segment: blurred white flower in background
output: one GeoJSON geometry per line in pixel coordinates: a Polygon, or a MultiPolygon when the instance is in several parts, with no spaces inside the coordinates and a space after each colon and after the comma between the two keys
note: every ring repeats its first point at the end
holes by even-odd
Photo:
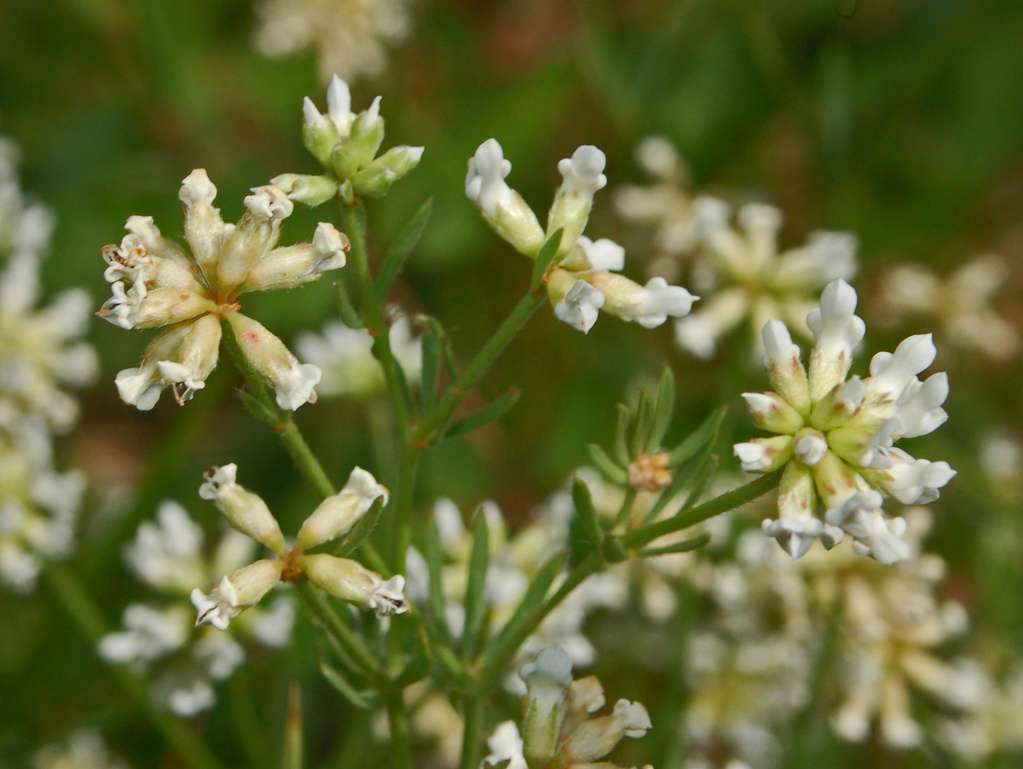
{"type": "Polygon", "coordinates": [[[313,49],[321,77],[326,81],[334,72],[349,81],[363,77],[379,75],[387,64],[388,47],[402,42],[411,30],[410,0],[258,0],[256,10],[258,25],[255,38],[257,47],[265,56],[280,57],[313,49]]]}
{"type": "Polygon", "coordinates": [[[968,262],[945,277],[924,266],[915,264],[898,265],[881,276],[881,304],[885,320],[894,324],[919,317],[936,326],[951,345],[967,350],[978,351],[994,359],[1003,360],[1014,357],[1020,350],[1020,334],[1017,328],[996,311],[993,305],[996,294],[1006,286],[1011,275],[1008,263],[997,255],[987,254],[968,262]]]}
{"type": "MultiPolygon", "coordinates": [[[[300,360],[320,367],[323,376],[317,389],[323,397],[367,397],[382,391],[385,382],[382,369],[372,353],[372,338],[366,329],[351,329],[340,321],[329,321],[319,333],[303,332],[296,337],[295,348],[300,360]]],[[[400,315],[390,324],[389,337],[391,350],[410,383],[419,382],[422,363],[422,338],[413,334],[412,325],[408,316],[400,315]]]]}
{"type": "Polygon", "coordinates": [[[212,548],[206,547],[203,531],[178,503],[165,500],[157,509],[156,520],[143,523],[124,551],[125,562],[136,577],[157,594],[153,599],[129,605],[124,612],[122,627],[100,639],[99,654],[113,664],[124,664],[153,679],[154,693],[159,703],[181,716],[190,716],[215,705],[214,683],[227,679],[248,656],[242,643],[280,649],[289,643],[296,613],[289,597],[280,597],[267,607],[250,609],[233,624],[235,631],[230,635],[208,628],[196,628],[186,600],[193,585],[211,582],[219,575],[230,573],[252,559],[257,543],[235,530],[226,530],[212,548]]]}
{"type": "Polygon", "coordinates": [[[33,589],[44,560],[67,555],[73,546],[76,513],[85,488],[85,478],[80,472],[58,470],[52,446],[53,433],[66,433],[78,419],[78,402],[68,388],[84,387],[94,381],[98,366],[94,349],[79,339],[88,326],[89,298],[80,289],[59,294],[47,305],[41,307],[40,270],[53,224],[49,210],[25,200],[16,174],[17,150],[11,142],[0,137],[0,582],[22,593],[33,589]]]}
{"type": "Polygon", "coordinates": [[[33,769],[126,769],[127,765],[110,755],[102,739],[96,732],[81,730],[71,735],[65,744],[44,747],[35,754],[32,765],[33,769]]]}

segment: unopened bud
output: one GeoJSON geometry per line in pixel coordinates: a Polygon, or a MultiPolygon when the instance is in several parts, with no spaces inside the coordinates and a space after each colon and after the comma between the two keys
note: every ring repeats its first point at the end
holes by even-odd
{"type": "Polygon", "coordinates": [[[344,488],[338,493],[324,500],[303,523],[297,538],[297,545],[304,549],[309,549],[344,535],[361,519],[378,498],[382,498],[385,505],[388,498],[388,490],[378,483],[372,475],[357,466],[352,472],[344,488]]]}

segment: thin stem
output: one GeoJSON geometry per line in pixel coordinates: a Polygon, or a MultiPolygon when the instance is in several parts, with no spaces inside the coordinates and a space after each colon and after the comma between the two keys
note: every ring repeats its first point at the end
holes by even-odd
{"type": "Polygon", "coordinates": [[[412,765],[411,750],[411,737],[408,717],[400,690],[388,697],[387,704],[388,717],[390,728],[390,753],[394,769],[411,769],[412,765]]]}
{"type": "MultiPolygon", "coordinates": [[[[224,769],[220,762],[193,733],[172,717],[160,710],[151,699],[145,682],[124,666],[114,665],[109,669],[128,694],[134,698],[145,715],[155,728],[161,733],[168,744],[188,766],[194,769],[224,769]]],[[[47,565],[44,573],[52,593],[92,646],[96,648],[100,640],[107,632],[106,624],[98,607],[71,571],[63,565],[52,563],[47,565]]]]}
{"type": "MultiPolygon", "coordinates": [[[[477,683],[477,692],[487,692],[498,682],[523,642],[558,605],[584,581],[603,567],[604,562],[600,552],[593,552],[570,571],[564,583],[550,598],[540,604],[509,632],[498,637],[483,656],[480,664],[481,670],[477,683]]],[[[776,471],[671,518],[635,530],[621,537],[621,544],[629,550],[635,550],[662,536],[693,526],[714,516],[742,506],[773,489],[778,483],[781,471],[776,471]]]]}
{"type": "Polygon", "coordinates": [[[440,436],[465,394],[474,387],[543,303],[544,299],[542,292],[531,292],[522,297],[494,334],[484,345],[457,379],[445,392],[443,396],[425,416],[412,434],[412,442],[418,446],[429,445],[440,436]]]}
{"type": "Polygon", "coordinates": [[[626,491],[621,504],[619,511],[613,524],[612,531],[617,531],[621,528],[623,524],[630,524],[625,527],[631,529],[631,513],[637,494],[636,489],[630,486],[626,491]]]}
{"type": "Polygon", "coordinates": [[[298,584],[298,591],[306,605],[318,619],[326,631],[330,633],[340,646],[369,677],[382,678],[384,674],[383,669],[378,661],[365,645],[361,637],[345,624],[323,594],[323,593],[309,583],[304,581],[298,584]]]}
{"type": "Polygon", "coordinates": [[[474,693],[467,696],[463,703],[463,721],[464,725],[460,763],[460,769],[476,769],[480,763],[479,749],[481,742],[481,735],[483,716],[483,702],[482,697],[474,693]]]}

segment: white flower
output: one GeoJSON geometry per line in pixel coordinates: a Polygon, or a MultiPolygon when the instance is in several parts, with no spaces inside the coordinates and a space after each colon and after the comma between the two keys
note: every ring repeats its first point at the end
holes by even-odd
{"type": "MultiPolygon", "coordinates": [[[[295,347],[300,359],[321,369],[322,378],[316,389],[322,396],[337,396],[348,395],[364,397],[383,389],[384,381],[383,372],[372,352],[373,337],[364,329],[353,329],[336,320],[326,324],[318,334],[304,332],[296,338],[295,347]]],[[[391,324],[388,333],[391,350],[410,383],[418,382],[422,364],[422,337],[413,335],[412,324],[406,315],[398,315],[391,324]]]]}
{"type": "Polygon", "coordinates": [[[309,48],[315,50],[319,71],[325,80],[334,72],[350,80],[381,74],[386,64],[388,46],[401,42],[410,33],[409,0],[342,0],[326,3],[303,0],[260,0],[257,9],[256,45],[263,54],[274,58],[293,54],[309,48]]]}
{"type": "Polygon", "coordinates": [[[747,472],[767,472],[784,466],[778,497],[779,519],[764,522],[765,531],[776,538],[795,557],[803,556],[817,538],[830,548],[847,534],[854,539],[856,550],[888,563],[907,558],[909,550],[904,542],[905,522],[883,516],[881,492],[909,505],[933,501],[955,474],[946,463],[917,459],[892,445],[899,439],[929,434],[946,420],[941,406],[948,394],[947,378],[939,373],[922,382],[917,376],[933,362],[936,352],[929,336],[909,337],[892,353],[879,353],[872,358],[868,379],[848,378],[854,352],[864,335],[864,322],[854,314],[857,300],[855,291],[843,281],[834,281],[825,288],[819,305],[806,318],[816,341],[806,370],[784,324],[771,319],[763,328],[764,353],[774,392],[743,395],[756,422],[775,436],[736,444],[733,450],[747,472]]]}
{"type": "Polygon", "coordinates": [[[856,270],[856,241],[850,234],[833,232],[813,232],[804,246],[779,253],[778,236],[782,221],[780,210],[763,204],[750,204],[740,208],[737,216],[742,232],[729,227],[726,216],[711,215],[701,232],[702,260],[698,265],[703,273],[712,275],[717,287],[716,293],[695,312],[677,324],[676,337],[680,345],[696,356],[707,358],[713,354],[719,340],[747,317],[757,332],[768,319],[779,318],[804,335],[809,334],[809,318],[804,322],[811,294],[833,280],[851,278],[856,270]]]}
{"type": "Polygon", "coordinates": [[[487,739],[487,745],[489,752],[484,758],[484,764],[495,766],[507,760],[507,769],[527,769],[528,765],[523,753],[523,742],[516,724],[512,721],[505,721],[498,725],[492,734],[487,739]]]}
{"type": "Polygon", "coordinates": [[[100,736],[92,731],[81,730],[72,734],[65,745],[44,747],[33,756],[32,769],[127,769],[125,764],[111,756],[100,736]]]}
{"type": "Polygon", "coordinates": [[[180,648],[186,643],[190,629],[186,610],[182,607],[175,606],[162,610],[143,604],[131,604],[124,612],[123,629],[106,635],[99,642],[99,653],[106,660],[119,664],[145,665],[180,648]]]}
{"type": "Polygon", "coordinates": [[[150,217],[129,217],[121,244],[104,247],[105,275],[113,292],[97,314],[124,329],[166,328],[147,348],[141,366],[120,371],[115,379],[120,398],[142,410],[153,409],[165,387],[172,387],[176,401],[181,405],[202,387],[218,361],[222,319],[229,320],[239,345],[252,367],[269,380],[281,408],[293,410],[315,398],[316,369],[302,366],[272,333],[239,312],[239,297],[247,292],[293,287],[319,278],[324,272],[345,266],[346,237],[330,225],[320,223],[312,242],[277,248],[281,222],[291,214],[294,206],[282,189],[272,184],[256,188],[245,199],[246,212],[235,225],[224,223],[213,202],[218,192],[203,169],[195,169],[183,180],[179,195],[185,206],[185,238],[190,248],[187,252],[161,234],[150,217]]]}
{"type": "Polygon", "coordinates": [[[997,312],[993,305],[994,295],[1007,284],[1010,272],[1007,262],[996,255],[982,255],[968,262],[947,276],[940,276],[922,265],[899,265],[891,269],[882,280],[882,306],[889,322],[898,322],[913,316],[927,318],[937,325],[951,344],[969,350],[977,350],[993,358],[1003,360],[1014,357],[1020,349],[1020,334],[1016,327],[997,312]]]}
{"type": "Polygon", "coordinates": [[[589,331],[596,322],[600,309],[605,303],[604,294],[584,280],[577,280],[566,294],[554,307],[555,314],[558,319],[585,333],[589,331]]]}

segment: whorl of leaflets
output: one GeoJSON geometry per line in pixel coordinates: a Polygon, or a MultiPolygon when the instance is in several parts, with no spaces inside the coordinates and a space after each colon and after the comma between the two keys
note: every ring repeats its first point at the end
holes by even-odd
{"type": "Polygon", "coordinates": [[[501,723],[488,740],[489,753],[482,763],[483,769],[525,769],[529,766],[547,766],[565,769],[598,766],[615,769],[615,764],[600,761],[610,754],[623,738],[642,738],[653,726],[645,707],[640,703],[619,699],[607,715],[596,715],[606,704],[603,688],[595,676],[573,680],[571,660],[560,647],[547,647],[519,671],[528,689],[521,729],[512,721],[501,723]]]}
{"type": "Polygon", "coordinates": [[[772,319],[762,328],[765,356],[773,391],[743,394],[756,424],[775,435],[734,445],[734,451],[746,472],[765,473],[784,467],[779,486],[778,517],[762,525],[795,558],[803,556],[818,538],[828,549],[848,535],[857,551],[889,564],[909,556],[905,519],[888,517],[882,509],[883,496],[891,496],[903,504],[925,504],[936,499],[955,473],[947,463],[915,458],[894,445],[898,440],[930,434],[948,419],[942,406],[948,394],[948,375],[937,373],[922,381],[917,376],[933,363],[936,351],[930,335],[914,335],[901,342],[893,353],[880,352],[871,359],[869,377],[848,376],[854,350],[864,336],[865,323],[854,313],[858,298],[853,288],[840,279],[825,287],[818,306],[806,318],[815,340],[806,369],[784,323],[772,319]]]}
{"type": "Polygon", "coordinates": [[[336,597],[382,616],[405,613],[409,608],[403,593],[405,577],[396,575],[387,580],[355,561],[323,553],[307,554],[308,550],[347,535],[378,499],[385,505],[389,492],[369,473],[356,466],[340,492],[324,500],[303,523],[293,546],[289,547],[276,520],[262,498],[236,483],[237,467],[233,463],[208,470],[199,491],[200,496],[213,502],[232,526],[271,551],[272,557],[255,561],[222,577],[216,587],[207,593],[197,588],[192,591],[191,599],[197,611],[197,624],[209,624],[221,630],[226,630],[232,619],[257,603],[281,581],[296,581],[304,577],[336,597]]]}
{"type": "Polygon", "coordinates": [[[484,218],[499,236],[528,258],[536,259],[546,241],[561,230],[561,241],[546,277],[547,292],[557,317],[583,333],[588,333],[595,323],[601,310],[647,328],[656,328],[669,318],[686,316],[697,299],[684,288],[670,285],[661,277],[652,278],[643,286],[617,273],[624,268],[624,248],[608,239],[593,241],[583,235],[591,210],[595,193],[606,185],[604,152],[590,144],[578,147],[572,155],[558,162],[558,171],[563,177],[548,214],[546,229],[542,228],[536,215],[520,194],[504,181],[511,171],[511,163],[505,159],[501,145],[493,138],[480,145],[469,160],[465,186],[467,196],[480,210],[484,218]]]}
{"type": "Polygon", "coordinates": [[[120,398],[142,410],[153,409],[165,388],[170,387],[178,404],[186,402],[204,383],[218,362],[223,320],[227,322],[247,363],[275,389],[277,405],[290,411],[315,400],[315,387],[322,375],[317,367],[300,363],[275,334],[240,312],[240,297],[248,292],[290,288],[318,279],[325,272],[345,266],[349,239],[329,223],[318,223],[312,242],[278,247],[281,223],[293,212],[293,205],[281,189],[273,184],[255,188],[244,200],[246,212],[236,224],[225,223],[213,204],[217,191],[204,169],[196,169],[183,180],[179,195],[185,209],[185,237],[189,250],[163,236],[150,217],[130,216],[125,225],[128,232],[119,245],[107,245],[102,252],[107,266],[104,275],[113,293],[96,314],[123,329],[165,329],[147,347],[140,366],[120,371],[115,379],[120,398]]]}

